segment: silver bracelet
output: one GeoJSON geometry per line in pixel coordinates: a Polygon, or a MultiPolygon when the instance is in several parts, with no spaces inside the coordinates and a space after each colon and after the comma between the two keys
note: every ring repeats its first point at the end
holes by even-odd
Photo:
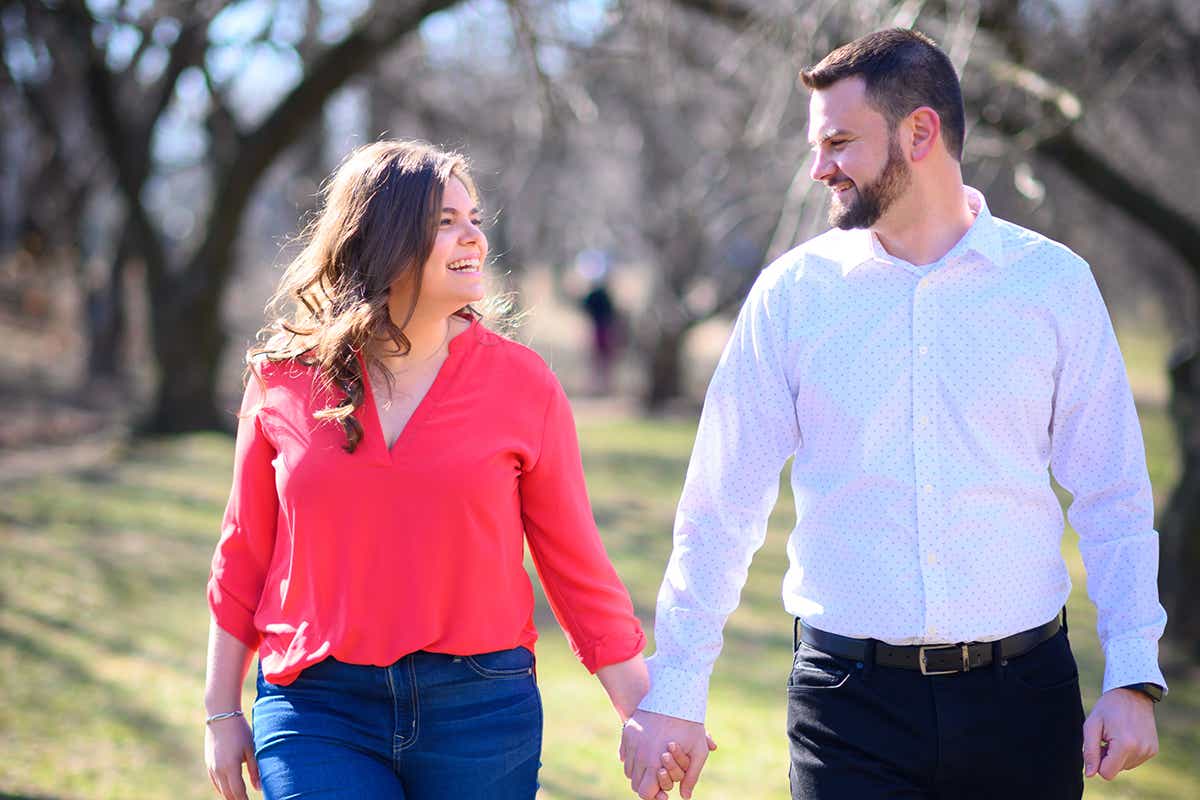
{"type": "Polygon", "coordinates": [[[243,717],[244,715],[241,710],[233,710],[235,711],[224,712],[211,715],[206,718],[205,723],[206,725],[210,725],[214,722],[235,717],[243,717]]]}

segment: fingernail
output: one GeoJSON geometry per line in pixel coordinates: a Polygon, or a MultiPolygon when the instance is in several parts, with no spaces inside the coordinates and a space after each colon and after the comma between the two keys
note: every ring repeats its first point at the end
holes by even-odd
{"type": "Polygon", "coordinates": [[[1091,763],[1087,763],[1085,766],[1085,777],[1092,777],[1095,773],[1095,766],[1091,763]]]}

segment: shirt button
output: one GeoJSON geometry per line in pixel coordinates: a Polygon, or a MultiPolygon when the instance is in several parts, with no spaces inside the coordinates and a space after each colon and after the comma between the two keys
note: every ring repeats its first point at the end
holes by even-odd
{"type": "Polygon", "coordinates": [[[919,347],[919,353],[922,355],[926,355],[928,352],[928,347],[923,345],[919,347]]]}
{"type": "Polygon", "coordinates": [[[937,629],[935,625],[931,625],[927,627],[926,633],[928,637],[935,637],[937,634],[937,629]]]}
{"type": "Polygon", "coordinates": [[[932,494],[935,488],[930,484],[926,484],[923,488],[925,494],[932,494]]]}
{"type": "Polygon", "coordinates": [[[937,565],[937,557],[935,553],[931,552],[927,556],[927,563],[931,565],[937,565]]]}
{"type": "Polygon", "coordinates": [[[922,428],[928,425],[930,420],[928,416],[922,416],[919,421],[922,428]]]}

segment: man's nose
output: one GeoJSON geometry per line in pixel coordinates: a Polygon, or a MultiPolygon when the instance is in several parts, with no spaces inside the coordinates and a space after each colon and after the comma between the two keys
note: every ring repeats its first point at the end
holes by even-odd
{"type": "Polygon", "coordinates": [[[826,157],[823,153],[818,151],[813,157],[813,163],[810,172],[810,176],[814,181],[825,182],[832,175],[834,171],[832,159],[826,157]]]}

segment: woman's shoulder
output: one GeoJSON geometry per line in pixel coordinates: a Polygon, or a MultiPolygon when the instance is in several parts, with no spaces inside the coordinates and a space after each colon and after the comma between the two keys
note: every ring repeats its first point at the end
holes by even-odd
{"type": "Polygon", "coordinates": [[[284,356],[274,356],[268,353],[257,353],[248,358],[248,379],[260,379],[268,388],[284,388],[302,386],[311,386],[317,372],[315,361],[306,353],[284,356]]]}
{"type": "Polygon", "coordinates": [[[482,353],[494,370],[508,382],[520,386],[524,389],[549,388],[557,384],[557,378],[552,369],[542,355],[532,347],[499,332],[486,328],[477,322],[479,343],[482,353]]]}

